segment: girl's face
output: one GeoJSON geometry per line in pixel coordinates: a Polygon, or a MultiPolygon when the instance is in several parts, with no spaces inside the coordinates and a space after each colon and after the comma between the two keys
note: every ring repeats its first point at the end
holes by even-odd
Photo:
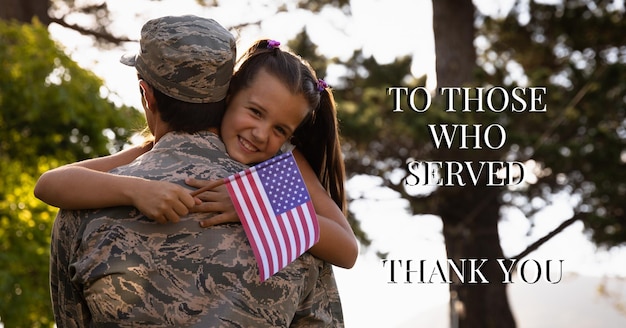
{"type": "Polygon", "coordinates": [[[283,143],[289,140],[293,133],[309,112],[308,104],[303,95],[294,95],[286,88],[280,80],[262,69],[256,75],[249,87],[241,90],[230,98],[227,109],[222,122],[220,133],[228,154],[235,160],[244,164],[252,164],[261,162],[276,155],[283,143]]]}

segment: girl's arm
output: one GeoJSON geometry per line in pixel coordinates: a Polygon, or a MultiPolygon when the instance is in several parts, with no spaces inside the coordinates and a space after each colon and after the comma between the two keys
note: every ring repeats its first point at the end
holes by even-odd
{"type": "Polygon", "coordinates": [[[70,164],[45,172],[37,181],[34,191],[35,196],[50,205],[66,209],[87,209],[129,205],[137,207],[142,213],[150,218],[162,223],[168,221],[177,222],[182,215],[186,215],[195,202],[187,189],[172,183],[161,181],[156,181],[135,177],[114,175],[106,172],[118,166],[128,164],[137,157],[149,150],[150,146],[143,147],[139,146],[111,155],[70,164]]]}
{"type": "MultiPolygon", "coordinates": [[[[334,265],[350,269],[354,264],[358,255],[358,245],[354,234],[347,220],[339,208],[330,197],[319,181],[313,170],[305,159],[298,151],[294,149],[293,153],[310,195],[317,214],[320,230],[320,240],[308,251],[313,255],[334,265]]],[[[229,222],[239,222],[239,219],[226,190],[225,186],[220,186],[197,196],[205,202],[192,208],[191,212],[220,212],[220,214],[200,222],[203,227],[229,222]]],[[[210,182],[193,179],[188,179],[187,183],[191,186],[199,188],[205,187],[210,183],[220,183],[215,181],[210,182]]]]}
{"type": "Polygon", "coordinates": [[[312,254],[334,265],[346,268],[351,268],[356,261],[358,254],[358,246],[356,238],[352,229],[342,212],[323,187],[313,170],[300,152],[294,149],[293,153],[310,195],[317,214],[320,228],[320,240],[308,251],[312,254]]]}
{"type": "Polygon", "coordinates": [[[128,164],[152,148],[153,144],[149,142],[148,144],[137,146],[123,150],[114,154],[110,155],[86,160],[66,165],[67,166],[77,166],[99,171],[106,172],[123,165],[128,164]]]}

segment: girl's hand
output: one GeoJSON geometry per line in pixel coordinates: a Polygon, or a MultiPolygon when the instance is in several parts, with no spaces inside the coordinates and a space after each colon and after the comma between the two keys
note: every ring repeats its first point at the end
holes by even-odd
{"type": "Polygon", "coordinates": [[[190,186],[200,188],[190,194],[201,201],[189,210],[193,213],[217,213],[217,214],[200,222],[200,227],[208,227],[219,224],[234,222],[240,222],[240,221],[223,180],[200,180],[189,178],[185,182],[190,186]]]}
{"type": "Polygon", "coordinates": [[[134,206],[146,216],[160,223],[165,223],[170,222],[175,223],[180,221],[180,217],[188,214],[193,206],[200,203],[200,200],[195,198],[189,194],[189,190],[176,184],[168,182],[141,179],[135,185],[130,196],[134,206]]]}

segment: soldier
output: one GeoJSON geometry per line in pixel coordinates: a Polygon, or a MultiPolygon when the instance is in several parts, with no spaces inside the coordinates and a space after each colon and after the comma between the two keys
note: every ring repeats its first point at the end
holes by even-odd
{"type": "MultiPolygon", "coordinates": [[[[136,207],[111,207],[97,210],[61,210],[54,224],[51,251],[51,282],[55,319],[59,327],[116,326],[144,325],[148,326],[207,327],[235,326],[248,327],[280,327],[304,325],[337,327],[343,325],[341,307],[331,265],[306,253],[264,283],[259,282],[256,262],[241,225],[229,223],[206,229],[197,225],[201,212],[184,216],[179,223],[162,225],[146,217],[136,207]]],[[[148,124],[155,138],[154,147],[131,163],[110,171],[120,176],[135,177],[137,181],[160,180],[162,188],[171,188],[171,181],[182,186],[187,176],[205,180],[222,178],[242,170],[245,166],[227,157],[223,144],[214,132],[223,112],[228,85],[233,70],[235,45],[232,35],[214,21],[193,16],[159,18],[148,22],[142,27],[141,54],[125,61],[137,68],[148,124]]],[[[111,182],[111,176],[103,174],[102,187],[111,182]]],[[[121,163],[126,162],[130,153],[126,152],[118,157],[121,163]]],[[[156,195],[161,188],[153,188],[156,195]]]]}

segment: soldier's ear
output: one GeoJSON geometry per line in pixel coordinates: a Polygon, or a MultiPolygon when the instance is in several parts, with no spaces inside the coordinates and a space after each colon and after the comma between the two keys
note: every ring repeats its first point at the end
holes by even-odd
{"type": "Polygon", "coordinates": [[[155,101],[154,99],[154,95],[152,87],[146,82],[142,79],[141,80],[140,78],[139,83],[140,92],[142,96],[142,101],[146,109],[150,110],[155,106],[153,106],[155,101]]]}

